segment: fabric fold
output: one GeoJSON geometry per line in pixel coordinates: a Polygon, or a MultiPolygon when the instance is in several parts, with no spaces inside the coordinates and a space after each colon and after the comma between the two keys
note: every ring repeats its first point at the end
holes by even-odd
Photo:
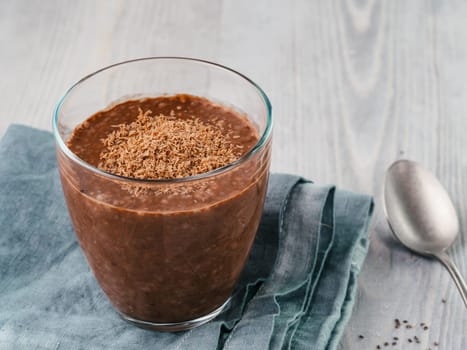
{"type": "Polygon", "coordinates": [[[193,330],[177,333],[158,333],[137,328],[120,319],[97,284],[79,248],[67,212],[58,175],[53,138],[51,133],[13,124],[0,142],[0,348],[29,349],[139,349],[143,348],[180,349],[336,349],[343,331],[352,311],[356,293],[358,275],[368,249],[368,225],[372,214],[373,204],[371,197],[339,190],[332,186],[319,186],[297,176],[284,174],[271,174],[263,217],[249,258],[227,309],[213,321],[193,330]]]}

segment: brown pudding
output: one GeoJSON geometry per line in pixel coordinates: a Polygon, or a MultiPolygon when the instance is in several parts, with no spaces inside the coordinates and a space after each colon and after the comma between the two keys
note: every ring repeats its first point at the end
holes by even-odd
{"type": "Polygon", "coordinates": [[[142,165],[115,163],[111,151],[119,150],[118,146],[109,151],[109,136],[128,125],[142,119],[142,112],[151,111],[152,118],[163,116],[176,123],[186,120],[195,128],[200,122],[210,130],[220,131],[223,136],[221,154],[226,160],[224,151],[229,150],[228,158],[230,162],[245,155],[258,141],[258,132],[245,116],[234,110],[214,103],[206,99],[189,95],[177,95],[126,101],[94,114],[72,132],[66,144],[74,154],[94,167],[86,166],[58,150],[58,159],[63,188],[74,227],[86,257],[99,283],[115,307],[126,316],[139,320],[160,323],[168,323],[188,321],[208,314],[223,304],[229,297],[243,268],[255,236],[263,208],[267,182],[270,153],[269,143],[262,152],[253,152],[241,161],[225,170],[203,175],[207,171],[213,170],[220,164],[217,160],[193,164],[180,161],[170,163],[171,150],[151,149],[147,157],[138,157],[142,165]],[[121,176],[96,171],[95,166],[121,176]]]}

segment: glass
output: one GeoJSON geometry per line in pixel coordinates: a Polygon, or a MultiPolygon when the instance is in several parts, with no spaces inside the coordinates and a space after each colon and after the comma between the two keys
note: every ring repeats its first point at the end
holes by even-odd
{"type": "Polygon", "coordinates": [[[215,317],[225,308],[249,254],[262,214],[268,178],[270,159],[272,122],[270,102],[262,90],[248,78],[228,68],[212,63],[194,59],[170,57],[158,57],[133,60],[106,67],[84,78],[71,87],[57,105],[53,118],[53,126],[61,181],[71,219],[81,247],[99,284],[113,305],[123,318],[139,326],[158,330],[175,331],[196,327],[215,317]],[[80,159],[65,145],[74,128],[95,113],[125,100],[175,94],[189,94],[203,97],[246,114],[260,136],[258,143],[240,159],[226,166],[200,175],[170,180],[145,180],[122,177],[105,172],[80,159]]]}

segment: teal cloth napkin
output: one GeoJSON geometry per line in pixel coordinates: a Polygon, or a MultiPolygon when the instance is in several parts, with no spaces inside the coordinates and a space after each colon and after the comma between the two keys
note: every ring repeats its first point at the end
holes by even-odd
{"type": "Polygon", "coordinates": [[[271,175],[263,218],[249,259],[228,308],[214,320],[196,329],[178,333],[158,333],[137,328],[120,319],[95,281],[75,238],[63,197],[56,164],[53,138],[50,133],[18,125],[11,125],[0,143],[0,349],[126,349],[335,349],[352,311],[357,287],[357,278],[368,249],[367,230],[372,211],[373,203],[370,197],[339,190],[331,186],[316,185],[297,176],[278,174],[271,175]]]}

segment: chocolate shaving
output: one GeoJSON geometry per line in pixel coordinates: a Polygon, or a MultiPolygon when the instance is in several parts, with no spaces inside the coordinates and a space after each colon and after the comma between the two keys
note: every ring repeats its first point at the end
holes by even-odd
{"type": "Polygon", "coordinates": [[[164,115],[151,116],[151,109],[144,112],[139,108],[139,114],[136,120],[130,123],[115,125],[116,130],[109,133],[106,138],[102,139],[105,149],[100,155],[99,168],[110,173],[133,178],[148,179],[166,179],[181,178],[205,173],[224,166],[238,159],[244,153],[228,141],[227,137],[216,124],[206,124],[196,118],[180,119],[173,115],[168,116],[164,115]]]}

